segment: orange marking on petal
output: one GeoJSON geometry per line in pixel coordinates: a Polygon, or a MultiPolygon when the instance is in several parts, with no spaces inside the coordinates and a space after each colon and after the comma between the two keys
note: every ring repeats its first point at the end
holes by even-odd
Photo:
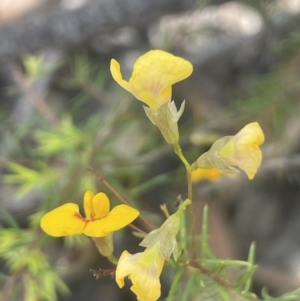
{"type": "Polygon", "coordinates": [[[84,218],[79,212],[75,212],[74,214],[74,218],[75,217],[82,220],[86,221],[89,219],[84,218]]]}

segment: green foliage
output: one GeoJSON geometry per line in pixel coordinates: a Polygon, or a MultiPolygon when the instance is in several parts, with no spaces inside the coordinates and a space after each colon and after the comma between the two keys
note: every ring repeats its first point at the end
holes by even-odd
{"type": "Polygon", "coordinates": [[[59,128],[55,128],[50,131],[38,131],[36,136],[38,143],[37,153],[43,156],[49,156],[57,154],[61,152],[73,152],[84,146],[85,139],[85,135],[84,131],[79,129],[75,127],[72,121],[70,116],[65,116],[62,120],[59,128]]]}
{"type": "Polygon", "coordinates": [[[278,301],[295,300],[299,300],[300,292],[300,288],[290,292],[289,292],[279,297],[277,297],[275,298],[270,296],[265,289],[262,292],[262,294],[263,300],[270,301],[278,301]]]}
{"type": "Polygon", "coordinates": [[[53,169],[48,166],[43,162],[37,160],[36,165],[36,169],[32,169],[16,163],[12,162],[8,162],[8,168],[12,174],[6,175],[4,178],[7,183],[14,184],[19,184],[20,186],[17,196],[20,198],[26,194],[34,188],[38,188],[45,191],[49,185],[53,185],[57,181],[58,175],[53,169]]]}
{"type": "Polygon", "coordinates": [[[174,278],[167,300],[233,300],[251,300],[253,294],[249,292],[251,284],[251,279],[256,267],[253,263],[254,253],[254,245],[251,246],[248,261],[242,261],[216,258],[209,245],[208,238],[208,206],[205,206],[203,211],[202,228],[200,240],[200,257],[194,262],[186,262],[187,259],[173,264],[177,271],[174,278]],[[187,271],[182,267],[188,267],[187,271]]]}
{"type": "MultiPolygon", "coordinates": [[[[97,89],[100,94],[102,94],[103,85],[107,77],[107,71],[103,71],[98,64],[96,64],[90,60],[86,54],[79,54],[74,57],[74,59],[70,60],[69,69],[71,76],[66,78],[67,77],[60,78],[60,85],[65,88],[70,89],[76,89],[80,87],[83,88],[92,88],[97,89]]],[[[88,90],[89,92],[92,90],[88,90]]]]}
{"type": "Polygon", "coordinates": [[[44,57],[41,55],[31,55],[29,54],[25,56],[23,60],[23,64],[26,72],[31,80],[35,80],[37,79],[47,71],[45,67],[44,57]]]}
{"type": "Polygon", "coordinates": [[[7,297],[8,294],[12,296],[21,289],[24,293],[24,301],[55,301],[57,293],[66,294],[70,291],[59,277],[56,271],[52,268],[47,256],[39,247],[37,243],[37,232],[30,230],[15,229],[0,229],[0,257],[4,262],[10,274],[10,280],[3,285],[3,289],[0,294],[3,299],[7,297]]]}
{"type": "MultiPolygon", "coordinates": [[[[53,264],[44,251],[44,247],[50,242],[37,229],[42,215],[47,211],[72,199],[73,202],[81,202],[83,192],[87,190],[97,191],[100,184],[94,174],[89,171],[90,166],[103,174],[109,183],[127,196],[137,199],[144,193],[159,185],[175,182],[171,173],[162,174],[147,180],[142,179],[146,168],[137,162],[150,153],[149,148],[154,148],[158,145],[154,130],[140,121],[134,107],[129,106],[130,102],[114,102],[104,88],[108,77],[106,72],[83,55],[78,55],[64,67],[69,72],[68,76],[60,78],[59,86],[68,91],[77,92],[67,113],[63,113],[55,125],[45,124],[44,120],[38,118],[15,130],[17,138],[8,139],[11,133],[4,128],[1,136],[12,145],[8,146],[16,153],[6,153],[3,161],[8,171],[4,178],[6,184],[17,186],[17,197],[21,199],[32,190],[38,189],[42,194],[43,199],[36,212],[31,216],[28,230],[20,229],[12,216],[7,213],[5,220],[9,227],[0,227],[0,257],[5,263],[5,274],[0,279],[0,283],[4,288],[0,295],[5,301],[23,294],[25,301],[51,301],[57,299],[57,293],[67,294],[68,290],[64,282],[59,278],[58,267],[53,264]],[[80,110],[83,106],[82,99],[86,100],[95,98],[101,101],[101,110],[92,113],[88,110],[80,110]],[[20,141],[27,137],[29,131],[32,143],[26,145],[24,158],[20,155],[24,150],[20,141]]],[[[178,262],[170,261],[168,269],[171,285],[167,300],[199,301],[212,300],[257,300],[278,301],[297,300],[300,296],[300,289],[285,294],[279,297],[271,297],[264,289],[260,298],[251,292],[253,276],[256,269],[255,258],[255,244],[251,244],[247,261],[216,258],[209,244],[208,225],[208,206],[203,208],[202,229],[200,237],[194,237],[198,248],[195,258],[190,256],[194,247],[190,237],[191,227],[189,218],[182,214],[178,245],[181,252],[178,262]]],[[[289,90],[285,90],[281,84],[289,69],[266,76],[253,84],[253,93],[247,102],[239,101],[227,111],[229,118],[240,113],[248,118],[255,116],[267,119],[274,127],[281,126],[294,107],[294,98],[290,97],[289,90]],[[282,123],[278,122],[281,112],[282,123]]],[[[29,55],[24,61],[24,66],[29,78],[36,79],[45,72],[43,58],[29,55]]],[[[65,248],[87,247],[91,242],[84,236],[71,236],[63,240],[65,248]]],[[[189,175],[191,171],[189,164],[183,155],[180,146],[176,144],[175,151],[184,164],[189,175]]]]}
{"type": "MultiPolygon", "coordinates": [[[[148,145],[155,143],[150,137],[156,131],[147,129],[149,139],[141,139],[146,125],[137,118],[132,118],[136,113],[134,107],[129,107],[130,102],[116,101],[106,98],[110,104],[92,113],[77,102],[81,96],[87,99],[98,97],[102,101],[104,93],[102,89],[107,77],[107,71],[103,72],[99,66],[83,55],[78,55],[74,60],[61,67],[64,71],[66,67],[71,71],[68,77],[61,78],[60,85],[67,91],[71,90],[77,93],[64,114],[57,116],[58,124],[52,124],[38,114],[22,124],[11,124],[6,120],[8,126],[2,126],[0,136],[6,148],[0,159],[2,165],[6,167],[6,173],[3,178],[6,186],[14,187],[15,195],[10,196],[22,202],[31,191],[39,191],[39,203],[36,208],[36,212],[29,217],[28,230],[18,229],[18,218],[1,208],[0,237],[0,260],[5,262],[5,270],[0,279],[0,287],[4,289],[0,300],[11,300],[23,297],[23,301],[53,301],[57,299],[57,294],[67,294],[66,284],[59,277],[59,267],[52,263],[44,251],[44,247],[51,245],[51,241],[45,239],[46,234],[36,231],[40,226],[40,220],[44,213],[68,201],[82,203],[83,193],[87,190],[98,191],[100,184],[90,169],[91,167],[98,171],[108,179],[111,185],[121,191],[125,191],[123,181],[130,187],[125,194],[137,196],[151,188],[161,184],[161,178],[167,183],[166,176],[151,180],[148,184],[142,181],[141,175],[145,170],[144,166],[133,164],[138,157],[148,152],[148,145]],[[6,227],[1,225],[2,220],[6,227]]],[[[24,66],[29,80],[34,81],[50,71],[45,69],[43,57],[31,56],[24,59],[24,66]]],[[[90,247],[91,240],[84,236],[65,237],[63,246],[66,250],[90,247]]],[[[100,190],[105,191],[103,184],[100,190]]]]}
{"type": "MultiPolygon", "coordinates": [[[[252,244],[249,251],[248,261],[243,261],[227,259],[220,259],[215,257],[209,245],[208,228],[208,206],[206,205],[203,210],[202,227],[200,240],[201,250],[201,254],[194,263],[184,256],[180,258],[178,262],[170,262],[171,269],[169,271],[170,277],[172,277],[172,283],[166,301],[185,300],[220,300],[224,301],[241,300],[259,301],[257,300],[276,301],[298,300],[300,296],[300,289],[295,290],[278,297],[271,297],[264,288],[260,298],[251,292],[251,286],[253,275],[257,267],[254,262],[255,254],[255,243],[252,244]]],[[[186,245],[186,243],[180,245],[186,245]]]]}

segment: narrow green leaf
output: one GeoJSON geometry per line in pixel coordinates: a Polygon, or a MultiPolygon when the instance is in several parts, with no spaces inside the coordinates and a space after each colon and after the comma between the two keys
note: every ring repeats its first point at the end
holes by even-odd
{"type": "MultiPolygon", "coordinates": [[[[250,246],[248,258],[248,262],[250,266],[247,267],[247,272],[249,272],[252,268],[254,264],[255,257],[255,253],[256,247],[255,242],[252,242],[251,246],[250,246]]],[[[252,274],[253,274],[252,272],[245,284],[245,291],[249,291],[251,289],[252,281],[252,274]]]]}
{"type": "Polygon", "coordinates": [[[203,210],[202,229],[200,239],[201,250],[200,251],[200,259],[209,257],[211,258],[215,258],[215,256],[211,250],[209,246],[208,229],[209,211],[208,205],[205,205],[203,209],[203,210]]]}
{"type": "MultiPolygon", "coordinates": [[[[19,225],[17,223],[14,218],[5,208],[1,208],[1,213],[2,219],[3,219],[5,223],[7,223],[10,228],[19,229],[20,229],[19,225]]],[[[0,223],[0,228],[2,228],[1,224],[0,223]]]]}
{"type": "Polygon", "coordinates": [[[190,296],[193,291],[193,287],[195,282],[195,278],[197,277],[197,273],[193,273],[193,274],[188,281],[184,291],[182,297],[181,301],[186,301],[188,300],[190,296]]]}
{"type": "Polygon", "coordinates": [[[166,300],[169,301],[171,301],[173,298],[175,294],[184,271],[184,268],[179,268],[173,279],[173,280],[168,296],[166,300]]]}

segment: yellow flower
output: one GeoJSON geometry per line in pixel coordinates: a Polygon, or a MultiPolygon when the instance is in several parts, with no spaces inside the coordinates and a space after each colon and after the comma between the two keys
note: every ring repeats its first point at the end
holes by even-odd
{"type": "Polygon", "coordinates": [[[260,126],[256,121],[247,125],[243,128],[234,136],[219,150],[218,154],[228,165],[237,166],[244,171],[247,175],[249,179],[253,179],[261,163],[262,159],[262,153],[259,146],[264,142],[264,134],[260,126]]]}
{"type": "Polygon", "coordinates": [[[159,247],[156,245],[145,249],[145,251],[132,255],[125,250],[121,255],[117,266],[116,273],[116,282],[121,289],[124,285],[124,279],[127,275],[132,283],[131,290],[136,294],[138,301],[155,301],[160,297],[161,293],[161,286],[159,278],[163,268],[165,258],[160,254],[159,247]]]}
{"type": "Polygon", "coordinates": [[[110,202],[105,193],[97,193],[95,196],[91,191],[87,191],[84,196],[84,209],[86,217],[83,217],[79,212],[79,206],[74,203],[67,203],[49,212],[42,217],[41,222],[41,228],[48,234],[55,237],[72,235],[84,233],[85,235],[93,237],[103,237],[108,235],[112,232],[124,227],[132,222],[140,214],[137,210],[129,206],[123,204],[115,207],[110,211],[110,202]]]}
{"type": "Polygon", "coordinates": [[[256,121],[247,125],[234,136],[226,136],[219,139],[213,144],[210,150],[201,155],[193,165],[193,169],[200,168],[215,168],[224,173],[231,174],[235,174],[239,171],[234,167],[237,166],[246,173],[249,179],[253,179],[262,161],[262,153],[259,146],[264,142],[264,134],[260,126],[256,121]]]}
{"type": "Polygon", "coordinates": [[[218,179],[223,176],[222,175],[222,174],[218,169],[214,168],[197,168],[197,169],[193,171],[191,177],[193,182],[198,182],[204,180],[209,180],[213,181],[218,179]]]}
{"type": "Polygon", "coordinates": [[[133,72],[131,77],[128,82],[122,78],[122,76],[119,63],[112,58],[110,67],[111,73],[114,79],[118,84],[131,93],[139,100],[147,104],[153,111],[157,111],[162,104],[167,103],[171,101],[172,85],[190,76],[193,70],[192,64],[183,58],[177,57],[167,52],[160,50],[152,50],[141,56],[137,59],[133,67],[133,72]]]}

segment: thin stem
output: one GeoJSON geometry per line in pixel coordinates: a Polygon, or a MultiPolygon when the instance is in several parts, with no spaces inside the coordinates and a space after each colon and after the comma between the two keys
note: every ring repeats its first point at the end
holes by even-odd
{"type": "Polygon", "coordinates": [[[213,280],[218,284],[224,287],[230,288],[234,288],[235,286],[232,284],[228,282],[215,273],[213,274],[210,273],[209,269],[197,261],[195,260],[191,260],[187,265],[199,270],[201,273],[201,274],[205,275],[213,280]]]}
{"type": "Polygon", "coordinates": [[[12,72],[14,77],[18,84],[21,88],[28,99],[42,115],[47,120],[53,124],[53,125],[58,126],[60,123],[57,117],[54,112],[41,95],[34,90],[33,85],[30,79],[24,74],[23,74],[21,70],[16,67],[12,70],[12,72]]]}
{"type": "Polygon", "coordinates": [[[132,224],[127,225],[134,230],[141,233],[146,235],[148,233],[144,231],[136,226],[132,224]]]}
{"type": "Polygon", "coordinates": [[[191,203],[189,206],[189,213],[191,222],[192,240],[192,258],[194,261],[197,257],[196,246],[196,236],[195,217],[193,203],[193,201],[192,196],[193,198],[192,183],[191,176],[192,170],[191,166],[183,154],[179,144],[173,147],[175,152],[179,157],[185,166],[186,167],[187,175],[187,186],[188,198],[190,199],[191,203]]]}
{"type": "Polygon", "coordinates": [[[196,246],[196,232],[195,221],[195,217],[194,208],[192,200],[192,186],[191,175],[191,171],[189,170],[187,170],[187,174],[188,192],[188,197],[191,201],[191,203],[189,206],[189,213],[191,222],[192,240],[192,259],[194,259],[194,261],[197,257],[196,246]]]}
{"type": "Polygon", "coordinates": [[[177,154],[185,166],[187,170],[191,168],[190,164],[189,163],[183,154],[180,146],[178,145],[180,144],[176,145],[175,144],[174,149],[175,153],[177,154]]]}
{"type": "MultiPolygon", "coordinates": [[[[215,273],[212,274],[207,267],[206,267],[197,261],[195,260],[193,260],[189,262],[188,261],[187,266],[193,267],[201,272],[201,274],[205,275],[211,279],[216,283],[221,286],[225,288],[236,288],[236,285],[233,284],[225,280],[215,273]]],[[[250,295],[252,296],[245,296],[248,300],[255,301],[260,301],[261,299],[259,297],[250,295]]]]}
{"type": "Polygon", "coordinates": [[[19,281],[21,276],[24,271],[22,269],[18,271],[17,271],[13,274],[12,274],[8,280],[4,285],[1,292],[0,293],[0,299],[1,301],[5,301],[10,299],[10,293],[12,293],[13,289],[16,285],[18,281],[19,281]]]}
{"type": "MultiPolygon", "coordinates": [[[[98,173],[95,169],[91,168],[89,169],[95,174],[96,178],[106,186],[121,202],[125,204],[130,206],[130,204],[114,189],[105,179],[105,178],[98,173]]],[[[139,215],[138,218],[139,219],[151,230],[153,230],[155,227],[150,223],[141,215],[139,215]]]]}

